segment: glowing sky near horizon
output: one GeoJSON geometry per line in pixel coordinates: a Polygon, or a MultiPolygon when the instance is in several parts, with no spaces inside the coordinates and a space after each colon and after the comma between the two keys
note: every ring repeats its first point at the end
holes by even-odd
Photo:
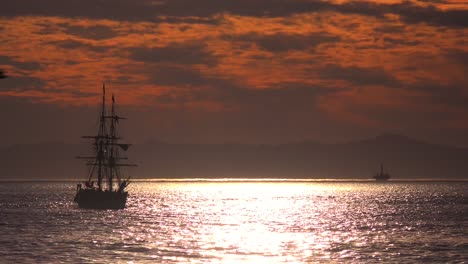
{"type": "MultiPolygon", "coordinates": [[[[161,1],[95,1],[21,0],[2,4],[0,11],[0,67],[11,77],[0,82],[0,117],[18,116],[9,120],[6,126],[13,127],[2,132],[3,143],[60,139],[60,133],[50,134],[56,127],[69,127],[65,116],[96,105],[98,101],[101,82],[105,81],[133,118],[137,117],[133,124],[140,129],[131,136],[144,139],[156,138],[169,141],[216,142],[285,142],[309,139],[326,141],[343,140],[386,132],[395,132],[439,142],[468,146],[466,135],[468,131],[468,48],[467,43],[468,1],[457,0],[437,1],[349,1],[345,0],[325,1],[300,0],[286,1],[255,0],[227,1],[191,1],[183,0],[161,1]],[[31,114],[42,121],[43,126],[32,131],[23,117],[31,114]],[[64,116],[48,116],[56,109],[62,111],[64,116]]],[[[60,132],[71,134],[64,128],[60,132]]]]}

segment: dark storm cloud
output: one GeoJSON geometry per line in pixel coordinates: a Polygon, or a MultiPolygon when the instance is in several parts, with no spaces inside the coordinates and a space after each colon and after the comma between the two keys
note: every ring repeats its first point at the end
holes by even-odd
{"type": "MultiPolygon", "coordinates": [[[[194,16],[187,16],[183,17],[175,16],[160,16],[152,19],[150,20],[154,22],[167,23],[171,23],[178,24],[176,23],[187,24],[204,24],[217,25],[222,23],[222,17],[213,16],[209,17],[201,16],[200,17],[194,16]]],[[[183,27],[179,28],[182,32],[186,28],[188,28],[183,26],[183,27]]]]}
{"type": "MultiPolygon", "coordinates": [[[[219,75],[211,75],[205,72],[201,72],[188,65],[183,66],[169,65],[149,65],[145,68],[147,76],[152,84],[176,87],[166,93],[176,95],[178,101],[208,101],[220,102],[221,104],[238,105],[249,104],[262,106],[268,102],[282,104],[286,107],[291,107],[289,103],[295,104],[291,101],[286,103],[285,98],[296,98],[296,99],[316,97],[318,95],[323,95],[339,91],[335,89],[328,89],[303,83],[285,82],[275,83],[264,89],[260,89],[246,85],[241,80],[223,77],[219,75]]],[[[172,95],[166,95],[156,100],[162,99],[165,103],[170,98],[176,98],[172,95]]]]}
{"type": "MultiPolygon", "coordinates": [[[[194,70],[191,71],[186,69],[183,71],[174,71],[173,73],[181,74],[181,77],[176,85],[183,85],[188,80],[196,84],[198,83],[203,84],[205,88],[197,88],[190,86],[179,86],[191,91],[190,93],[177,98],[177,101],[209,101],[218,102],[227,107],[234,107],[262,109],[273,112],[282,111],[286,109],[301,107],[315,107],[314,101],[317,96],[332,93],[338,91],[301,83],[297,83],[287,82],[274,84],[265,89],[257,89],[246,86],[234,80],[230,79],[212,76],[208,76],[194,70]]],[[[165,101],[173,96],[167,96],[163,98],[165,101]]],[[[162,98],[156,99],[160,103],[162,98]]]]}
{"type": "Polygon", "coordinates": [[[143,21],[154,21],[159,16],[182,17],[210,17],[217,14],[228,13],[237,15],[250,16],[280,17],[300,13],[330,11],[371,16],[382,18],[386,14],[395,14],[400,16],[402,20],[408,23],[425,23],[439,26],[458,27],[468,27],[468,10],[440,10],[433,6],[417,6],[409,2],[390,4],[381,4],[369,2],[351,2],[340,4],[336,4],[324,1],[274,0],[256,0],[222,1],[202,0],[198,1],[180,0],[162,1],[157,3],[150,1],[113,0],[89,1],[70,0],[66,1],[58,0],[45,0],[41,1],[31,0],[17,0],[4,2],[0,11],[1,16],[12,16],[35,15],[72,17],[102,18],[116,20],[143,21]]]}
{"type": "Polygon", "coordinates": [[[131,54],[130,58],[137,61],[156,63],[165,62],[177,64],[198,64],[215,65],[218,60],[214,55],[207,51],[205,47],[202,43],[194,42],[188,43],[173,43],[168,46],[164,47],[148,48],[144,47],[140,48],[133,48],[129,50],[131,54]]]}
{"type": "Polygon", "coordinates": [[[381,33],[402,33],[405,31],[406,27],[407,26],[396,25],[392,25],[382,24],[382,25],[376,28],[375,29],[376,32],[381,33]]]}
{"type": "Polygon", "coordinates": [[[87,50],[99,53],[101,53],[105,52],[109,50],[109,47],[103,46],[97,46],[86,43],[82,41],[80,41],[68,39],[69,40],[63,40],[59,41],[49,42],[49,44],[55,45],[61,48],[66,49],[81,49],[83,48],[87,50]]]}
{"type": "Polygon", "coordinates": [[[413,46],[421,44],[421,42],[419,41],[405,39],[393,37],[385,37],[382,39],[387,47],[388,49],[388,46],[413,46]]]}
{"type": "Polygon", "coordinates": [[[330,5],[319,1],[308,2],[298,1],[270,0],[265,0],[249,1],[245,0],[235,1],[222,1],[202,0],[198,1],[180,0],[162,1],[156,5],[152,1],[112,0],[91,1],[81,0],[70,0],[66,1],[56,0],[45,0],[41,1],[31,0],[19,0],[17,1],[10,1],[3,3],[0,15],[9,16],[34,15],[76,17],[101,18],[116,20],[126,20],[135,21],[154,20],[158,16],[187,17],[195,16],[202,17],[207,17],[226,12],[239,15],[262,16],[281,16],[287,14],[307,12],[325,8],[330,5]]]}
{"type": "Polygon", "coordinates": [[[36,62],[23,62],[17,61],[12,57],[4,56],[0,56],[0,65],[10,65],[16,68],[23,70],[28,70],[32,71],[40,69],[40,64],[36,62]]]}
{"type": "Polygon", "coordinates": [[[403,21],[407,23],[426,23],[431,25],[453,27],[468,27],[468,10],[453,10],[443,11],[438,9],[433,6],[423,7],[419,7],[409,3],[410,2],[406,2],[398,5],[393,5],[391,8],[391,13],[397,14],[401,16],[403,21]]]}
{"type": "Polygon", "coordinates": [[[9,76],[9,78],[3,79],[1,82],[0,91],[13,91],[11,90],[17,91],[36,90],[44,88],[45,82],[40,79],[35,77],[21,76],[9,76]]]}
{"type": "Polygon", "coordinates": [[[447,3],[447,1],[445,0],[419,0],[419,2],[434,3],[447,3]]]}
{"type": "Polygon", "coordinates": [[[80,64],[80,62],[76,60],[66,60],[64,63],[67,65],[75,65],[80,64]]]}
{"type": "Polygon", "coordinates": [[[334,10],[342,13],[366,15],[381,18],[386,14],[392,14],[399,15],[404,22],[412,24],[421,23],[425,23],[438,26],[459,27],[468,27],[468,10],[448,10],[446,11],[438,9],[433,6],[428,6],[424,7],[415,5],[407,1],[402,3],[388,4],[378,4],[374,2],[351,2],[333,6],[334,10]]]}
{"type": "Polygon", "coordinates": [[[207,83],[207,78],[203,76],[200,72],[194,69],[186,67],[163,65],[165,66],[153,67],[149,73],[150,77],[150,81],[155,84],[160,85],[166,85],[170,86],[173,85],[178,86],[197,85],[203,85],[207,83]]]}
{"type": "Polygon", "coordinates": [[[237,80],[221,76],[208,74],[197,70],[189,66],[157,65],[146,67],[145,73],[153,84],[171,86],[175,88],[167,90],[164,93],[154,97],[154,101],[158,103],[184,103],[194,101],[203,101],[216,102],[228,107],[233,107],[266,108],[272,110],[271,107],[288,108],[293,108],[299,104],[308,107],[314,107],[315,96],[327,94],[338,91],[301,83],[284,82],[273,84],[265,89],[259,89],[247,86],[237,80]]]}
{"type": "Polygon", "coordinates": [[[56,88],[48,88],[46,91],[50,93],[60,94],[67,95],[71,96],[75,98],[93,98],[99,95],[100,95],[100,93],[88,92],[79,91],[75,90],[68,90],[70,89],[65,90],[56,88]]]}
{"type": "Polygon", "coordinates": [[[80,98],[89,97],[95,97],[99,93],[95,93],[83,92],[78,90],[62,89],[57,88],[47,87],[47,83],[41,79],[36,77],[24,76],[10,76],[7,78],[1,80],[0,92],[1,91],[26,92],[26,93],[21,96],[27,99],[35,98],[37,95],[34,94],[28,95],[27,92],[36,91],[37,92],[44,92],[57,95],[57,94],[68,95],[74,97],[82,97],[80,98]]]}
{"type": "Polygon", "coordinates": [[[111,28],[104,26],[92,26],[88,27],[78,26],[66,26],[65,29],[65,33],[76,36],[88,39],[99,40],[107,39],[112,38],[118,35],[117,32],[113,31],[111,28]]]}
{"type": "Polygon", "coordinates": [[[323,43],[340,41],[340,37],[324,33],[318,33],[305,35],[284,33],[280,33],[272,35],[263,35],[256,33],[251,33],[238,36],[225,36],[224,39],[235,40],[254,42],[261,48],[268,51],[273,52],[283,52],[291,50],[304,50],[315,47],[323,43]]]}
{"type": "Polygon", "coordinates": [[[446,56],[453,62],[458,64],[466,70],[464,71],[468,71],[468,51],[466,51],[458,49],[451,49],[446,52],[446,56]]]}
{"type": "Polygon", "coordinates": [[[358,85],[383,85],[389,87],[393,87],[400,86],[400,82],[395,78],[384,70],[380,68],[373,68],[351,67],[343,67],[339,65],[328,65],[320,71],[320,77],[325,79],[338,80],[343,80],[358,85]]]}
{"type": "Polygon", "coordinates": [[[94,97],[99,94],[97,93],[84,92],[76,90],[54,88],[46,87],[46,83],[42,80],[38,78],[34,77],[24,76],[8,76],[10,78],[2,79],[0,89],[0,91],[25,92],[21,97],[27,100],[37,98],[37,94],[32,94],[28,95],[28,92],[42,92],[50,94],[50,95],[55,94],[66,95],[77,98],[83,98],[94,97]]]}
{"type": "Polygon", "coordinates": [[[25,16],[29,15],[48,16],[98,18],[122,20],[140,20],[137,18],[143,18],[147,19],[151,9],[141,1],[119,0],[95,1],[87,0],[70,0],[66,1],[56,0],[44,0],[40,1],[32,0],[20,0],[18,1],[9,1],[2,3],[2,7],[0,10],[0,14],[4,16],[25,16]]]}

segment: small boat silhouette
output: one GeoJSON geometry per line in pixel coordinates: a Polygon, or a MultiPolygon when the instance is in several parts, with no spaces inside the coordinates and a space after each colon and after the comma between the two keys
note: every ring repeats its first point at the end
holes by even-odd
{"type": "Polygon", "coordinates": [[[388,173],[384,172],[383,164],[381,164],[381,168],[380,172],[374,175],[373,178],[377,181],[388,181],[386,180],[390,179],[390,175],[388,173]]]}

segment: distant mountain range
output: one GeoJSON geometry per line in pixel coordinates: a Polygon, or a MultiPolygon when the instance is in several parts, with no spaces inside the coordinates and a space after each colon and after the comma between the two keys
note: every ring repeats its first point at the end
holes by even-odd
{"type": "MultiPolygon", "coordinates": [[[[172,144],[156,142],[132,146],[128,153],[132,162],[138,163],[139,167],[129,171],[133,178],[305,178],[320,179],[357,178],[368,179],[379,170],[381,162],[394,179],[425,178],[450,179],[468,179],[468,149],[430,144],[399,135],[388,134],[373,138],[354,142],[335,144],[327,144],[308,142],[273,145],[231,144],[172,144]]],[[[86,144],[43,143],[41,144],[15,145],[0,149],[0,179],[82,179],[87,172],[82,160],[73,159],[75,156],[88,154],[86,144]]]]}

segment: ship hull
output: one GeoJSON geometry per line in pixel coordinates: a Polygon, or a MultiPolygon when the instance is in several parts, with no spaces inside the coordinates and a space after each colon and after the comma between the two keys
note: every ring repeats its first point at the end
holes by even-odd
{"type": "Polygon", "coordinates": [[[97,209],[121,209],[125,208],[128,195],[128,192],[110,191],[103,191],[95,189],[81,189],[78,190],[74,200],[80,208],[97,209]]]}
{"type": "Polygon", "coordinates": [[[386,181],[390,179],[390,176],[389,176],[383,175],[385,176],[374,176],[374,179],[377,181],[386,181]]]}

